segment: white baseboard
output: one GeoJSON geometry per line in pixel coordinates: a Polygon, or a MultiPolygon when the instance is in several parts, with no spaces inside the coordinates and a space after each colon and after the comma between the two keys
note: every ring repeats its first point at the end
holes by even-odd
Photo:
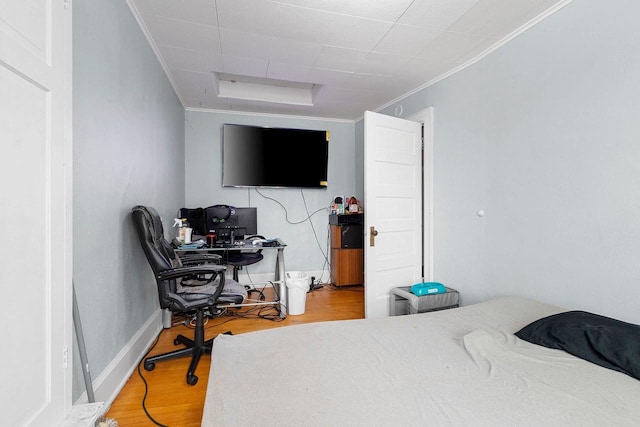
{"type": "MultiPolygon", "coordinates": [[[[158,308],[142,326],[126,345],[92,383],[94,388],[95,400],[103,402],[107,410],[111,405],[137,367],[142,358],[163,327],[162,324],[162,311],[158,308]]],[[[89,402],[85,391],[75,404],[83,404],[89,402]]]]}

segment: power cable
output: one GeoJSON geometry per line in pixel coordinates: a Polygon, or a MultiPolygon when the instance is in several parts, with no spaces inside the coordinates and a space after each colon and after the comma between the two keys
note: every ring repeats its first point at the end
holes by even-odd
{"type": "MultiPolygon", "coordinates": [[[[285,214],[285,221],[292,225],[297,225],[308,221],[310,223],[314,237],[324,259],[323,265],[321,269],[323,276],[326,269],[330,264],[328,257],[329,244],[327,244],[326,252],[320,244],[318,238],[317,233],[310,219],[315,215],[321,212],[325,212],[331,205],[330,203],[328,207],[320,208],[312,212],[309,211],[306,201],[304,197],[304,193],[302,189],[300,189],[300,193],[303,200],[303,204],[307,215],[307,217],[299,221],[291,221],[288,217],[288,212],[285,206],[280,202],[274,198],[267,196],[258,190],[260,189],[254,188],[257,194],[268,200],[272,201],[279,205],[283,210],[285,214]]],[[[329,273],[328,269],[326,273],[329,273]]]]}
{"type": "Polygon", "coordinates": [[[326,208],[321,208],[308,215],[307,217],[299,221],[293,221],[289,220],[288,216],[288,212],[285,206],[277,200],[271,197],[267,196],[262,193],[255,187],[255,191],[264,198],[272,201],[278,204],[282,208],[285,213],[285,218],[286,222],[293,225],[297,225],[303,223],[307,221],[314,215],[318,213],[326,210],[326,208]]]}
{"type": "Polygon", "coordinates": [[[158,426],[163,427],[170,427],[160,423],[153,418],[149,412],[146,407],[146,400],[148,393],[148,384],[146,380],[142,374],[140,366],[144,361],[148,355],[158,343],[160,335],[162,334],[163,330],[161,330],[150,347],[144,355],[138,365],[137,368],[138,373],[144,384],[145,389],[144,394],[142,400],[142,407],[144,411],[147,416],[152,422],[158,426]]]}

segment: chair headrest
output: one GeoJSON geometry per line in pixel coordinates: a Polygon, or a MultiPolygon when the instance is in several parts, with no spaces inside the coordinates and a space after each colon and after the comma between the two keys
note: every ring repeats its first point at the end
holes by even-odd
{"type": "Polygon", "coordinates": [[[155,209],[151,207],[138,205],[132,208],[132,216],[135,227],[145,254],[155,273],[171,268],[171,262],[173,251],[164,238],[161,218],[155,209]]]}
{"type": "Polygon", "coordinates": [[[137,217],[136,221],[140,231],[149,238],[152,243],[164,238],[164,232],[161,218],[157,212],[153,207],[145,206],[135,206],[132,210],[135,219],[137,217]]]}

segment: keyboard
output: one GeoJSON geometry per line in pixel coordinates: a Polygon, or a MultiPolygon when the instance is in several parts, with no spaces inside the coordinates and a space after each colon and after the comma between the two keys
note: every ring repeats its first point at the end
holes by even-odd
{"type": "Polygon", "coordinates": [[[236,248],[245,246],[245,242],[242,240],[237,240],[233,243],[229,242],[230,241],[217,242],[211,247],[213,248],[236,248]]]}
{"type": "Polygon", "coordinates": [[[233,245],[229,242],[217,242],[213,244],[212,248],[226,248],[233,247],[233,245]]]}

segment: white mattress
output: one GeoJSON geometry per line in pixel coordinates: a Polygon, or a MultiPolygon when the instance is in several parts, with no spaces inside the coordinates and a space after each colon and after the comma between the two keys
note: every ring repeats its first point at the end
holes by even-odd
{"type": "Polygon", "coordinates": [[[291,326],[238,335],[220,335],[214,341],[211,368],[202,426],[261,426],[271,424],[281,426],[534,426],[640,426],[640,382],[622,373],[606,369],[560,351],[537,346],[516,338],[513,333],[536,319],[566,310],[522,298],[507,297],[483,303],[443,311],[377,319],[337,321],[291,326]]]}

